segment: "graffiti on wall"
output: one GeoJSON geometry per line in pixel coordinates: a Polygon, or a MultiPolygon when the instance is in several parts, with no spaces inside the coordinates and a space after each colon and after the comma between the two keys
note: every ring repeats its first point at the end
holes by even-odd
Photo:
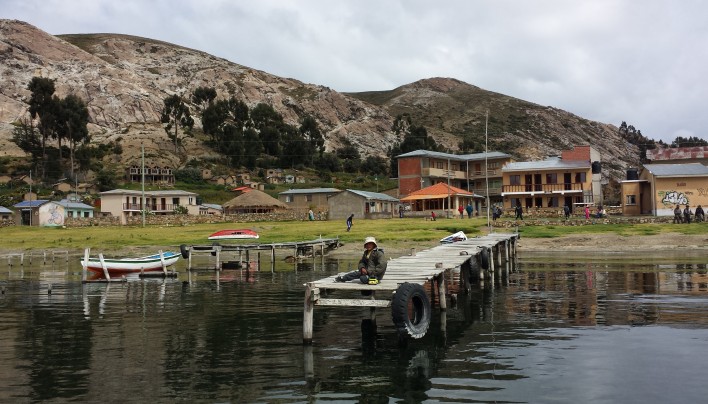
{"type": "Polygon", "coordinates": [[[659,191],[659,196],[661,197],[661,201],[665,206],[682,205],[686,205],[689,201],[686,193],[677,191],[659,191]]]}

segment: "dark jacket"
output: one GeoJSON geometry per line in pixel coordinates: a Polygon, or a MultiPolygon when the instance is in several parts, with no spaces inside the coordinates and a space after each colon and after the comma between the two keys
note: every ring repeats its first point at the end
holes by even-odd
{"type": "Polygon", "coordinates": [[[361,259],[358,264],[358,269],[365,268],[369,276],[375,276],[378,280],[382,279],[386,270],[387,266],[387,262],[385,259],[383,250],[376,248],[370,251],[372,252],[365,251],[361,259]]]}

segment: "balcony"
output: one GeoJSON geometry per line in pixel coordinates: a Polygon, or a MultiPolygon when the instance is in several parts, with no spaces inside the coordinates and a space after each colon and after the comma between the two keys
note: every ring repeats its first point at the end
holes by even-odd
{"type": "Polygon", "coordinates": [[[502,176],[501,169],[491,169],[486,171],[486,176],[484,170],[470,170],[470,179],[474,180],[478,179],[481,179],[489,177],[500,177],[502,176]]]}
{"type": "MultiPolygon", "coordinates": [[[[148,204],[144,206],[146,207],[146,211],[151,212],[160,213],[169,212],[173,212],[176,207],[181,205],[175,204],[148,204]]],[[[137,204],[123,203],[123,211],[141,211],[143,205],[137,204]]]]}
{"type": "Polygon", "coordinates": [[[558,194],[563,195],[569,193],[582,193],[584,190],[583,183],[563,183],[559,184],[535,184],[513,185],[502,185],[502,195],[526,195],[549,194],[558,194]]]}

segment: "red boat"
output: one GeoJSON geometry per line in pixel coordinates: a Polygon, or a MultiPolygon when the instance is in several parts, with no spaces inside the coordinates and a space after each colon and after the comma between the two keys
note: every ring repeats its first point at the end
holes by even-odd
{"type": "Polygon", "coordinates": [[[212,234],[207,238],[210,240],[223,240],[246,239],[258,239],[259,237],[258,233],[252,230],[248,229],[237,229],[235,230],[223,230],[216,232],[212,234]]]}

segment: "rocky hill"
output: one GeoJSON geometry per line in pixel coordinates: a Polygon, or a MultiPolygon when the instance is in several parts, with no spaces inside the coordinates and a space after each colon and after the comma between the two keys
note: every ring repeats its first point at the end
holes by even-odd
{"type": "Polygon", "coordinates": [[[381,155],[398,140],[391,128],[397,114],[409,113],[418,125],[423,124],[438,142],[454,152],[464,135],[483,141],[485,112],[489,111],[490,148],[508,152],[522,159],[538,159],[576,144],[591,144],[600,151],[613,176],[619,176],[627,165],[636,165],[637,149],[621,139],[615,126],[590,121],[553,107],[545,107],[481,89],[454,79],[438,78],[423,80],[388,91],[346,94],[322,86],[279,77],[195,50],[151,39],[115,34],[94,34],[54,36],[24,22],[13,20],[0,20],[0,67],[3,79],[0,83],[0,155],[21,156],[22,152],[11,142],[12,124],[27,115],[28,83],[34,75],[55,79],[59,98],[74,92],[86,101],[90,111],[92,142],[114,141],[122,146],[123,152],[116,163],[126,166],[137,163],[141,143],[156,163],[179,168],[190,159],[216,161],[220,153],[204,145],[199,136],[185,139],[182,150],[175,153],[159,121],[164,98],[173,93],[187,97],[198,87],[215,87],[220,97],[235,97],[252,106],[264,101],[282,114],[287,123],[296,124],[306,113],[317,120],[324,135],[326,150],[337,148],[346,137],[365,155],[381,155]]]}

